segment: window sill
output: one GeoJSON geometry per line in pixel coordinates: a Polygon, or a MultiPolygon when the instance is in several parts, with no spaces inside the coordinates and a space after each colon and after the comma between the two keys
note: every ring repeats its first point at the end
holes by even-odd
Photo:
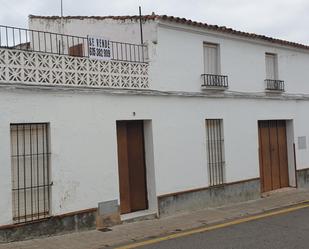
{"type": "Polygon", "coordinates": [[[274,90],[269,89],[265,89],[265,93],[270,94],[282,94],[286,91],[282,90],[278,90],[274,89],[274,90]]]}
{"type": "Polygon", "coordinates": [[[210,86],[202,85],[201,88],[201,90],[205,90],[218,91],[224,91],[228,89],[228,87],[218,86],[210,86]]]}

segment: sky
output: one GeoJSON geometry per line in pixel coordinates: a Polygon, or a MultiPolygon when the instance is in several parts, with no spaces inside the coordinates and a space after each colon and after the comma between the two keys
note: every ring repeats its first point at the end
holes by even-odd
{"type": "MultiPolygon", "coordinates": [[[[309,45],[309,0],[63,0],[64,15],[95,15],[99,16],[112,15],[134,15],[138,14],[138,6],[141,6],[143,14],[151,14],[151,13],[171,15],[211,24],[229,27],[237,30],[255,33],[273,37],[305,44],[309,45]]],[[[27,28],[28,15],[60,15],[60,4],[61,0],[0,0],[0,25],[13,26],[27,28]]]]}

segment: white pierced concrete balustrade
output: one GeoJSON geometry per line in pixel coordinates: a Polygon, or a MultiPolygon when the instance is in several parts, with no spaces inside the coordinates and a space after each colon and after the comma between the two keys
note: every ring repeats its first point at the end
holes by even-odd
{"type": "Polygon", "coordinates": [[[148,63],[140,63],[116,61],[102,61],[86,58],[30,52],[17,50],[6,49],[0,48],[0,83],[18,83],[36,85],[48,85],[71,86],[86,87],[109,88],[120,88],[143,89],[149,88],[148,79],[148,63]]]}

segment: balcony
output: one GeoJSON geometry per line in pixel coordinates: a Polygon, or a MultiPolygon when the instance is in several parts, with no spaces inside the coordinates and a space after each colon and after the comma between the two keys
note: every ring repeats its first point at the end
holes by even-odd
{"type": "Polygon", "coordinates": [[[207,74],[202,74],[202,81],[203,79],[202,86],[201,84],[202,89],[207,89],[220,90],[224,90],[228,88],[228,76],[221,75],[207,74]]]}
{"type": "Polygon", "coordinates": [[[284,81],[280,80],[266,79],[265,81],[266,87],[266,91],[273,92],[278,92],[280,93],[285,91],[284,86],[284,81]]]}
{"type": "Polygon", "coordinates": [[[146,60],[147,47],[143,45],[132,44],[120,42],[110,41],[110,46],[111,56],[110,60],[99,60],[89,58],[89,49],[87,37],[83,37],[31,30],[5,26],[0,26],[0,83],[5,84],[16,84],[50,86],[84,87],[101,88],[114,88],[145,89],[149,88],[148,79],[148,64],[146,60]]]}

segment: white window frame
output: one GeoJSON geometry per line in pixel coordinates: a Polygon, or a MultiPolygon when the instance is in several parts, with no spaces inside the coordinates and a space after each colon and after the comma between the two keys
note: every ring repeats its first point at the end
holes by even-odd
{"type": "Polygon", "coordinates": [[[266,79],[272,80],[276,80],[280,79],[278,77],[278,55],[274,53],[272,53],[266,52],[265,55],[265,67],[266,79]],[[268,58],[272,58],[273,60],[274,71],[273,74],[274,72],[274,77],[269,77],[268,74],[268,67],[267,69],[268,65],[268,58]]]}
{"type": "Polygon", "coordinates": [[[220,45],[215,43],[205,42],[203,44],[203,58],[204,74],[209,74],[220,75],[221,73],[221,69],[220,52],[220,45]],[[216,56],[215,54],[216,62],[216,72],[209,72],[206,68],[207,63],[206,62],[207,59],[205,55],[205,49],[208,48],[216,49],[216,56]]]}

